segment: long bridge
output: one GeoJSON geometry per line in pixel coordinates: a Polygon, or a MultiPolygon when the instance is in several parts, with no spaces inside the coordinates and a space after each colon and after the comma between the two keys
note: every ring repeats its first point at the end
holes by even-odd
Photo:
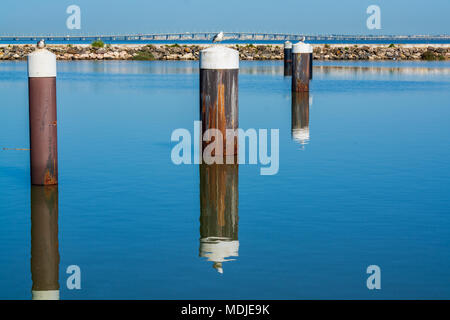
{"type": "MultiPolygon", "coordinates": [[[[319,35],[276,33],[233,32],[232,32],[224,32],[225,43],[280,43],[286,41],[298,41],[305,37],[305,41],[312,43],[413,43],[450,43],[450,35],[332,35],[319,35]]],[[[0,43],[34,43],[42,38],[48,43],[89,43],[98,40],[108,43],[199,43],[211,41],[216,32],[187,32],[185,33],[164,33],[134,34],[126,35],[122,34],[112,35],[28,35],[0,35],[0,43]]]]}

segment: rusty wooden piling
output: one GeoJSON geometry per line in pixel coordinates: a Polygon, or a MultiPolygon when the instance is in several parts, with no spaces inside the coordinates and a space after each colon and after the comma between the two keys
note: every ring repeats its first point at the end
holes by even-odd
{"type": "Polygon", "coordinates": [[[32,300],[59,300],[59,265],[60,259],[58,245],[58,185],[50,186],[31,186],[31,264],[32,286],[32,300]]]}
{"type": "Polygon", "coordinates": [[[286,41],[284,44],[284,76],[291,76],[292,74],[292,44],[290,41],[286,41]]]}
{"type": "Polygon", "coordinates": [[[30,154],[31,184],[36,185],[58,185],[57,135],[56,93],[56,56],[52,53],[44,48],[44,43],[40,41],[36,50],[28,55],[29,114],[30,154]]]}
{"type": "Polygon", "coordinates": [[[293,63],[292,72],[292,92],[302,92],[309,91],[310,69],[310,59],[312,51],[312,46],[302,42],[300,42],[293,45],[292,54],[292,65],[293,63]]]}
{"type": "Polygon", "coordinates": [[[292,139],[297,142],[303,145],[307,144],[310,138],[309,129],[309,92],[293,92],[292,95],[291,121],[291,127],[292,139]]]}
{"type": "Polygon", "coordinates": [[[200,164],[200,241],[199,255],[213,262],[213,266],[219,273],[223,273],[223,262],[235,260],[229,257],[237,257],[239,248],[238,233],[238,164],[200,164]]]}
{"type": "Polygon", "coordinates": [[[200,52],[200,119],[202,122],[202,136],[208,140],[202,139],[202,152],[208,145],[214,141],[209,131],[205,134],[208,129],[216,129],[221,132],[223,139],[221,149],[215,148],[211,155],[214,156],[234,156],[238,154],[238,139],[237,134],[227,138],[227,129],[237,130],[238,126],[238,84],[239,62],[239,55],[238,51],[219,45],[215,45],[200,52]]]}

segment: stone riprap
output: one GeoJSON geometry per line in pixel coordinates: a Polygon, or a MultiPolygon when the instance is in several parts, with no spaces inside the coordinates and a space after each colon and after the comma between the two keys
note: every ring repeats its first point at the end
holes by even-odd
{"type": "MultiPolygon", "coordinates": [[[[58,60],[199,60],[199,51],[210,45],[106,45],[100,48],[89,45],[48,45],[47,49],[56,54],[58,60]]],[[[319,60],[450,60],[450,45],[444,45],[350,45],[314,45],[314,59],[319,60]]],[[[226,45],[239,51],[241,60],[283,60],[283,45],[226,45]]],[[[28,54],[34,50],[36,46],[28,45],[0,45],[0,60],[24,60],[28,54]]]]}

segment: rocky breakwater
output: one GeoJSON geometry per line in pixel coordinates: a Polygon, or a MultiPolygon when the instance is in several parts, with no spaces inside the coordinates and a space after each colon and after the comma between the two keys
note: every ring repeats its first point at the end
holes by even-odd
{"type": "MultiPolygon", "coordinates": [[[[47,49],[56,54],[58,60],[198,60],[200,51],[208,45],[106,45],[102,44],[98,46],[88,45],[48,45],[47,49]]],[[[411,46],[393,45],[387,46],[363,45],[314,45],[314,59],[319,60],[450,60],[450,47],[428,46],[411,46]]],[[[239,51],[241,60],[283,60],[283,45],[254,45],[227,45],[239,51]]],[[[28,45],[1,45],[0,50],[0,60],[24,60],[28,54],[34,50],[36,46],[28,45]]]]}
{"type": "MultiPolygon", "coordinates": [[[[181,45],[175,44],[173,45],[115,45],[113,46],[107,45],[99,47],[88,45],[48,45],[46,48],[56,54],[58,60],[198,60],[200,51],[206,47],[206,45],[181,45]]],[[[241,46],[228,46],[239,51],[241,60],[278,60],[283,59],[283,51],[281,46],[257,46],[251,45],[241,46]]],[[[0,60],[24,60],[28,54],[34,50],[36,46],[28,45],[10,45],[0,47],[0,60]]]]}
{"type": "Polygon", "coordinates": [[[316,47],[313,49],[314,53],[314,59],[323,60],[426,60],[430,61],[435,60],[450,60],[450,47],[421,46],[417,47],[403,46],[399,45],[379,46],[360,46],[356,45],[350,46],[333,46],[325,45],[316,47]]]}

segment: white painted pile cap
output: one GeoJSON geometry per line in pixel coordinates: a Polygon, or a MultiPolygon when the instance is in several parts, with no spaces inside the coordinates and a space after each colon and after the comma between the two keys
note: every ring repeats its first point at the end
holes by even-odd
{"type": "Polygon", "coordinates": [[[28,55],[28,77],[56,77],[56,55],[45,49],[38,49],[28,55]]]}
{"type": "Polygon", "coordinates": [[[299,42],[293,45],[292,53],[311,53],[313,52],[313,48],[312,45],[303,42],[299,42]]]}
{"type": "Polygon", "coordinates": [[[200,69],[239,69],[239,51],[220,45],[216,45],[205,49],[200,52],[200,69]]]}
{"type": "Polygon", "coordinates": [[[290,41],[286,41],[284,44],[284,48],[288,49],[292,48],[292,43],[290,41]]]}
{"type": "Polygon", "coordinates": [[[58,290],[54,290],[36,291],[32,290],[32,300],[60,300],[60,291],[58,290]]]}

